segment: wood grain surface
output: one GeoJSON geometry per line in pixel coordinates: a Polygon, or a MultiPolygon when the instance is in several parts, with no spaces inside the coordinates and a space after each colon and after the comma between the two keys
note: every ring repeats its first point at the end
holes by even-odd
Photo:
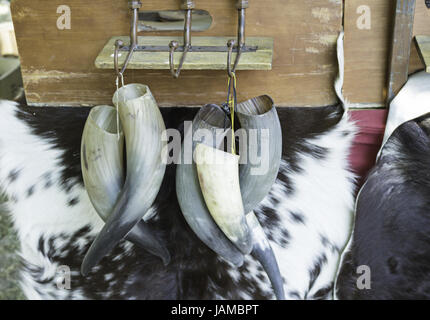
{"type": "MultiPolygon", "coordinates": [[[[115,88],[113,71],[96,69],[94,63],[97,56],[111,36],[126,36],[129,31],[129,12],[126,0],[13,0],[12,11],[22,63],[23,74],[28,102],[34,105],[92,105],[110,103],[115,88]],[[57,7],[61,5],[68,5],[71,10],[71,30],[57,30],[57,7]]],[[[250,7],[247,11],[246,36],[274,37],[273,71],[238,71],[238,89],[239,101],[263,94],[270,94],[278,105],[311,106],[331,104],[337,101],[332,86],[337,71],[335,44],[337,35],[341,28],[342,16],[342,0],[267,0],[263,1],[250,1],[250,7]]],[[[184,71],[178,80],[172,78],[169,71],[129,70],[126,74],[126,83],[137,82],[149,85],[160,106],[185,105],[199,105],[211,102],[223,102],[226,98],[227,75],[225,71],[184,71]]],[[[197,2],[197,8],[208,10],[214,19],[211,28],[207,31],[192,34],[198,36],[220,36],[235,37],[237,27],[237,16],[234,0],[201,0],[197,2]]],[[[181,1],[173,0],[144,0],[142,10],[178,9],[181,1]]],[[[139,35],[181,36],[177,33],[148,33],[139,35]]]]}

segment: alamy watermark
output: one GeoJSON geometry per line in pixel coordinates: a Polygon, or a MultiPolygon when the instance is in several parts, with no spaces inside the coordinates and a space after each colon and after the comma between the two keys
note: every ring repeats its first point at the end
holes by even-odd
{"type": "MultiPolygon", "coordinates": [[[[193,125],[191,121],[184,121],[184,128],[185,133],[183,143],[181,140],[181,133],[175,129],[167,129],[162,134],[162,140],[167,143],[162,152],[162,161],[166,164],[191,164],[196,161],[193,151],[193,145],[200,143],[214,147],[219,150],[226,150],[230,151],[233,139],[231,130],[225,130],[220,128],[213,131],[206,129],[193,129],[193,125]]],[[[239,164],[251,164],[250,175],[265,175],[269,171],[270,163],[269,155],[270,153],[270,140],[276,137],[270,137],[270,129],[237,129],[235,133],[234,137],[238,147],[236,151],[239,155],[239,164]]],[[[208,160],[210,164],[223,165],[223,158],[220,153],[214,153],[212,158],[208,160]]]]}
{"type": "Polygon", "coordinates": [[[365,265],[362,265],[358,266],[356,271],[358,275],[361,275],[357,278],[356,285],[359,290],[370,290],[371,288],[371,270],[369,266],[365,265]]]}
{"type": "Polygon", "coordinates": [[[65,5],[61,5],[57,7],[57,14],[62,14],[58,17],[57,22],[57,28],[60,30],[70,30],[71,28],[71,10],[69,6],[65,5]]]}
{"type": "Polygon", "coordinates": [[[65,265],[60,265],[62,266],[57,267],[56,274],[56,278],[55,280],[57,288],[61,290],[71,290],[71,270],[69,266],[65,265]]]}

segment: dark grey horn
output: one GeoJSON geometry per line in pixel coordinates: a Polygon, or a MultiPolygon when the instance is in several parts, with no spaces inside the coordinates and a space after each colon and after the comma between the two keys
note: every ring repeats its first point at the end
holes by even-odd
{"type": "Polygon", "coordinates": [[[278,174],[282,156],[282,131],[278,115],[272,99],[268,96],[264,95],[249,100],[237,105],[237,116],[240,122],[242,130],[245,130],[246,136],[246,140],[240,144],[240,152],[241,158],[245,160],[240,166],[240,183],[245,212],[248,212],[247,217],[248,224],[252,231],[254,242],[252,254],[261,264],[269,277],[277,299],[283,300],[285,298],[283,281],[275,255],[271,246],[258,220],[253,211],[258,204],[267,196],[276,180],[278,174]],[[252,159],[252,156],[261,156],[261,162],[252,163],[257,159],[252,159]],[[252,141],[255,136],[257,141],[252,141]]]}
{"type": "Polygon", "coordinates": [[[241,161],[240,170],[240,182],[245,212],[250,212],[266,197],[276,180],[279,170],[282,154],[282,131],[278,115],[272,99],[268,95],[263,95],[238,104],[236,113],[242,128],[246,133],[246,144],[240,143],[240,150],[241,161]],[[261,160],[256,163],[251,163],[254,156],[260,156],[261,160]],[[257,140],[252,139],[256,135],[257,140]]]}

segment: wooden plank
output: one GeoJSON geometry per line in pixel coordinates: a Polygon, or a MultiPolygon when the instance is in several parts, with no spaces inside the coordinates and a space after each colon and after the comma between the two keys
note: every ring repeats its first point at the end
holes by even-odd
{"type": "MultiPolygon", "coordinates": [[[[96,57],[111,37],[129,35],[129,12],[126,0],[14,0],[11,5],[21,60],[28,103],[48,105],[90,105],[111,103],[111,97],[115,89],[113,71],[97,69],[94,64],[96,57]],[[68,5],[71,10],[71,30],[57,30],[57,8],[61,5],[68,5]]],[[[251,1],[247,14],[246,36],[274,38],[273,71],[238,71],[238,99],[243,100],[262,94],[270,94],[278,105],[315,106],[335,103],[337,100],[332,86],[337,73],[337,65],[335,48],[336,40],[342,21],[342,0],[267,0],[263,1],[251,1]]],[[[136,82],[148,84],[161,106],[183,105],[199,105],[211,102],[219,103],[225,100],[227,77],[225,71],[184,71],[178,80],[172,78],[169,71],[129,70],[125,73],[126,82],[136,82]]],[[[213,24],[209,30],[196,34],[200,36],[218,36],[235,37],[237,26],[237,14],[234,0],[201,0],[197,2],[198,9],[208,10],[213,18],[213,24]]],[[[179,8],[178,0],[144,0],[142,10],[166,10],[179,8]]],[[[144,33],[143,36],[180,36],[179,32],[169,33],[144,33]]]]}
{"type": "Polygon", "coordinates": [[[427,73],[430,73],[430,36],[417,35],[415,38],[416,40],[418,51],[425,65],[425,69],[427,73]]]}
{"type": "MultiPolygon", "coordinates": [[[[258,46],[257,52],[243,52],[236,70],[272,70],[273,46],[273,39],[261,37],[248,37],[246,41],[247,46],[258,46]]],[[[183,65],[183,70],[227,70],[227,52],[215,52],[211,53],[195,52],[189,52],[183,65]]],[[[129,70],[133,69],[146,70],[170,70],[169,57],[169,52],[134,52],[131,60],[127,68],[129,70]]],[[[121,39],[125,45],[129,45],[130,41],[129,37],[113,37],[108,42],[98,56],[95,62],[96,67],[102,69],[114,69],[114,64],[113,57],[116,40],[121,39]]],[[[181,46],[184,40],[179,37],[169,37],[163,36],[155,37],[147,36],[145,37],[138,37],[138,44],[148,46],[167,46],[171,40],[176,40],[181,46]]],[[[231,37],[193,37],[192,42],[193,46],[225,46],[231,37]]],[[[175,68],[178,67],[182,54],[181,52],[176,52],[174,58],[175,68]]],[[[119,65],[122,66],[127,56],[127,52],[120,52],[119,65]]],[[[231,60],[234,61],[236,54],[234,53],[231,60]]]]}
{"type": "Polygon", "coordinates": [[[345,77],[344,94],[348,101],[352,103],[366,103],[372,105],[381,105],[385,104],[386,95],[387,71],[388,63],[387,59],[388,55],[389,38],[391,33],[392,16],[391,12],[393,12],[392,0],[349,0],[345,2],[345,16],[344,20],[345,38],[345,77]]]}
{"type": "MultiPolygon", "coordinates": [[[[389,50],[391,42],[396,1],[390,0],[347,0],[345,4],[345,80],[344,93],[349,102],[356,104],[367,104],[385,106],[387,98],[388,68],[389,60],[389,50]],[[358,29],[358,23],[363,15],[358,9],[364,6],[368,7],[370,11],[371,21],[370,29],[358,29]]],[[[424,1],[417,1],[416,6],[413,31],[413,35],[430,35],[430,11],[426,6],[424,1]]],[[[412,45],[410,55],[409,74],[425,68],[414,45],[412,45]]]]}
{"type": "Polygon", "coordinates": [[[388,87],[387,104],[389,104],[394,97],[400,90],[406,82],[408,78],[408,74],[410,55],[411,42],[413,35],[413,27],[415,8],[415,0],[396,0],[396,7],[392,39],[391,54],[390,54],[388,87]]]}

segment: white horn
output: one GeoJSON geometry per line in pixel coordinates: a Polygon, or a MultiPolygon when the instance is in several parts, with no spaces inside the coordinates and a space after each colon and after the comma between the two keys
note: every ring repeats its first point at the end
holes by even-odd
{"type": "Polygon", "coordinates": [[[244,254],[250,254],[253,245],[251,234],[247,224],[243,205],[239,181],[239,156],[228,153],[208,146],[203,144],[198,144],[195,149],[194,154],[201,190],[210,213],[217,224],[231,242],[235,244],[240,251],[244,254]]]}

